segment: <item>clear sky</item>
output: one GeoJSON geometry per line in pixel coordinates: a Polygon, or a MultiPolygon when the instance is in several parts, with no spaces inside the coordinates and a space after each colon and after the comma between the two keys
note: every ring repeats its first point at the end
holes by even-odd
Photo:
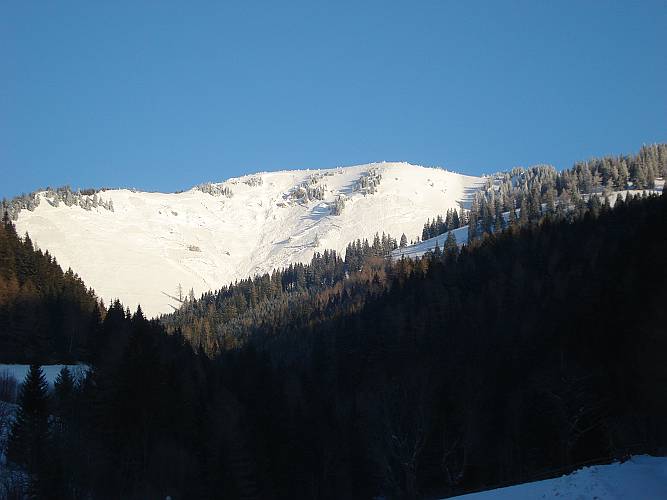
{"type": "Polygon", "coordinates": [[[642,143],[667,142],[667,2],[557,1],[334,1],[98,2],[40,2],[0,1],[0,198],[46,186],[121,187],[168,191],[189,188],[196,183],[265,170],[330,167],[386,160],[439,166],[474,174],[543,162],[562,168],[594,155],[635,152],[642,143]]]}

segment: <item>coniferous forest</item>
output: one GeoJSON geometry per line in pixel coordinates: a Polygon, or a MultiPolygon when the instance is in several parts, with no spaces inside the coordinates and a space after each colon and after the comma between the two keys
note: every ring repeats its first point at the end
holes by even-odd
{"type": "Polygon", "coordinates": [[[667,500],[667,0],[600,2],[499,1],[205,2],[0,2],[0,500],[667,500]]]}
{"type": "Polygon", "coordinates": [[[0,362],[32,362],[75,361],[88,358],[88,347],[87,342],[100,318],[98,305],[93,291],[87,288],[78,276],[69,268],[65,273],[48,251],[35,250],[28,234],[20,239],[6,213],[0,225],[0,362]]]}
{"type": "MultiPolygon", "coordinates": [[[[22,481],[0,484],[0,496],[64,499],[225,498],[435,498],[557,475],[589,462],[603,462],[637,453],[667,453],[667,324],[664,311],[667,300],[667,195],[648,194],[608,199],[578,196],[580,190],[538,181],[530,174],[525,197],[509,206],[515,217],[493,219],[493,230],[473,218],[476,233],[465,246],[449,245],[416,259],[388,259],[397,242],[389,235],[350,244],[344,257],[329,251],[315,255],[312,262],[239,282],[196,299],[190,296],[176,313],[152,320],[116,301],[105,307],[71,270],[64,273],[52,257],[34,248],[28,236],[18,236],[9,216],[0,228],[0,340],[5,361],[34,362],[20,393],[6,451],[9,464],[22,472],[22,481]],[[85,361],[91,369],[79,380],[64,368],[51,391],[46,385],[39,363],[85,361]]],[[[664,165],[663,152],[647,177],[646,189],[664,165]]],[[[451,212],[440,221],[459,219],[451,212]]],[[[501,185],[518,186],[511,179],[501,185]]]]}

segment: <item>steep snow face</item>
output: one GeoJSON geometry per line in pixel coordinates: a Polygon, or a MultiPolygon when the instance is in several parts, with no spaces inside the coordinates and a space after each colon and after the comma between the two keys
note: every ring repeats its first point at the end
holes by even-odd
{"type": "Polygon", "coordinates": [[[411,239],[417,239],[427,218],[469,203],[472,193],[483,186],[485,179],[402,163],[377,163],[343,168],[259,173],[175,194],[138,192],[122,189],[101,192],[99,198],[112,201],[114,210],[49,204],[44,193],[35,211],[21,210],[16,225],[20,235],[27,230],[36,246],[53,254],[64,268],[71,267],[106,301],[117,298],[132,309],[139,303],[148,315],[170,312],[178,304],[179,284],[185,295],[192,288],[196,295],[242,278],[311,259],[314,252],[330,248],[342,252],[349,242],[358,238],[370,238],[377,232],[386,232],[398,239],[403,232],[411,239]]]}
{"type": "Polygon", "coordinates": [[[503,500],[564,499],[576,500],[585,499],[612,500],[633,499],[650,500],[667,498],[667,457],[653,457],[644,455],[634,457],[623,463],[585,467],[571,474],[553,479],[529,483],[455,497],[462,500],[503,500]]]}

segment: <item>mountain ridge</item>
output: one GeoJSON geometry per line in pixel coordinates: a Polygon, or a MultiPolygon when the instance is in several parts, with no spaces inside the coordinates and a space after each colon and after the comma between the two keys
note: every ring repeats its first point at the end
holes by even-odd
{"type": "Polygon", "coordinates": [[[487,178],[464,175],[433,167],[424,167],[403,162],[384,162],[326,169],[288,170],[254,173],[217,182],[199,184],[184,192],[160,193],[124,189],[90,190],[89,194],[59,195],[73,197],[62,204],[54,191],[37,192],[35,206],[18,211],[16,226],[20,233],[28,232],[39,247],[47,249],[65,267],[75,268],[85,281],[106,301],[118,298],[134,309],[139,303],[148,315],[170,312],[191,289],[196,295],[247,277],[285,267],[292,263],[309,261],[316,252],[326,249],[342,252],[348,243],[359,238],[372,238],[375,233],[387,232],[398,239],[402,233],[416,239],[426,218],[444,210],[466,206],[474,192],[484,186],[487,178]]]}

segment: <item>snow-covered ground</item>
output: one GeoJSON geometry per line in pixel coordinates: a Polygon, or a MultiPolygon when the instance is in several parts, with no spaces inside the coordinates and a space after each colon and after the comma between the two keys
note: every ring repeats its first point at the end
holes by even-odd
{"type": "Polygon", "coordinates": [[[549,499],[572,500],[658,500],[667,498],[667,457],[653,457],[644,455],[634,457],[625,462],[585,467],[575,472],[558,478],[529,483],[455,497],[462,500],[530,500],[549,499]]]}
{"type": "Polygon", "coordinates": [[[392,258],[399,259],[402,257],[411,258],[415,258],[423,256],[426,252],[433,251],[437,245],[442,250],[450,231],[454,236],[458,246],[467,243],[468,237],[468,226],[463,226],[463,227],[455,229],[421,242],[394,250],[391,254],[392,258]]]}
{"type": "Polygon", "coordinates": [[[192,288],[196,295],[246,277],[284,267],[293,262],[308,262],[315,251],[330,249],[343,251],[349,242],[359,238],[372,238],[375,233],[387,232],[398,240],[403,232],[411,240],[420,235],[425,221],[452,208],[467,207],[473,193],[484,185],[485,178],[461,175],[437,168],[427,168],[404,163],[378,163],[324,170],[303,170],[262,173],[228,180],[213,187],[230,189],[233,195],[209,194],[197,189],[171,194],[139,192],[124,189],[105,191],[97,195],[105,201],[113,200],[114,212],[99,207],[88,211],[78,206],[53,206],[43,197],[35,211],[21,210],[16,225],[19,233],[28,232],[36,246],[53,254],[64,268],[71,267],[107,302],[116,297],[133,309],[139,302],[147,315],[169,312],[177,303],[179,284],[185,295],[192,288]],[[324,189],[323,200],[297,200],[298,185],[324,189]],[[375,193],[369,193],[359,188],[359,180],[373,177],[374,173],[383,176],[375,193]],[[340,216],[331,214],[332,203],[339,197],[346,200],[340,216]]]}

